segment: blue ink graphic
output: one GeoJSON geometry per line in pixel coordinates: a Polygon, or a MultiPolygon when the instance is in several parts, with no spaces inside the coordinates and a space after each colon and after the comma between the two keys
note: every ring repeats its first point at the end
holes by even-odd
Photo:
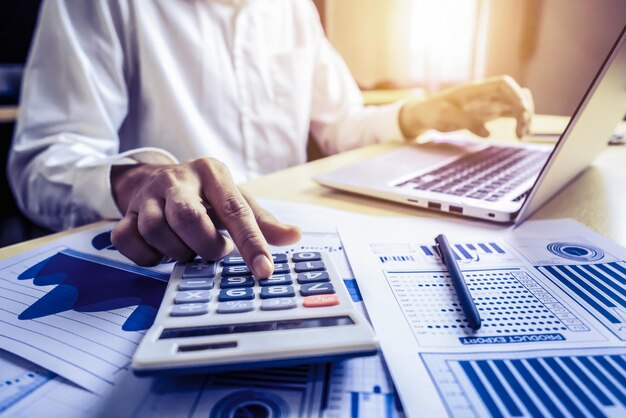
{"type": "Polygon", "coordinates": [[[626,413],[626,398],[623,393],[626,388],[626,370],[618,366],[626,361],[623,354],[600,353],[593,355],[535,356],[531,354],[524,356],[489,358],[489,354],[476,355],[474,359],[464,359],[461,355],[451,358],[446,355],[424,355],[428,369],[433,375],[440,392],[452,394],[444,399],[453,413],[462,408],[476,410],[481,403],[491,417],[534,417],[549,416],[591,416],[595,417],[622,416],[626,413]]]}
{"type": "Polygon", "coordinates": [[[93,247],[98,250],[111,250],[116,251],[116,247],[112,244],[111,239],[111,231],[106,231],[97,235],[93,238],[91,243],[93,247]]]}
{"type": "Polygon", "coordinates": [[[626,290],[624,286],[626,282],[626,270],[622,262],[613,262],[609,263],[568,265],[536,266],[535,268],[564,291],[571,295],[575,295],[575,301],[601,322],[622,341],[626,341],[626,330],[624,317],[620,313],[626,311],[626,290]]]}
{"type": "MultiPolygon", "coordinates": [[[[116,247],[112,244],[111,239],[111,231],[109,230],[101,233],[95,236],[91,241],[92,247],[98,250],[106,250],[117,251],[116,247]]],[[[169,264],[175,262],[176,260],[170,258],[166,258],[159,264],[169,264]]]]}
{"type": "Polygon", "coordinates": [[[555,242],[547,245],[547,250],[558,256],[569,260],[583,262],[591,262],[601,260],[604,256],[604,252],[600,249],[591,245],[575,243],[565,243],[555,242]]]}
{"type": "Polygon", "coordinates": [[[9,364],[11,372],[2,371],[2,379],[0,382],[0,415],[16,404],[22,399],[26,398],[42,386],[54,378],[56,374],[6,351],[0,349],[0,362],[9,364]]]}
{"type": "Polygon", "coordinates": [[[100,312],[138,305],[122,326],[123,331],[137,331],[147,329],[152,325],[166,288],[166,283],[161,280],[155,280],[155,276],[164,275],[134,266],[130,266],[75,251],[69,249],[60,252],[36,264],[19,275],[18,280],[32,280],[36,286],[58,285],[26,309],[18,317],[21,321],[39,318],[71,310],[79,312],[100,312]]]}
{"type": "MultiPolygon", "coordinates": [[[[494,242],[490,242],[488,243],[468,243],[454,244],[452,251],[457,261],[461,260],[470,261],[478,261],[481,256],[500,256],[508,254],[501,246],[494,242]]],[[[438,249],[435,245],[431,246],[421,245],[420,248],[423,253],[426,257],[431,257],[440,258],[439,255],[438,249]]]]}
{"type": "Polygon", "coordinates": [[[361,302],[363,299],[359,288],[356,279],[352,278],[344,278],[343,280],[346,287],[350,295],[353,302],[361,302]]]}

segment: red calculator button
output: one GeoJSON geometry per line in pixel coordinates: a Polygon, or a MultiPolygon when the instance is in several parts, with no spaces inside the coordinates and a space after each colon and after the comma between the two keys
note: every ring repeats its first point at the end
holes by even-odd
{"type": "Polygon", "coordinates": [[[339,304],[339,299],[337,295],[331,294],[324,295],[318,295],[308,296],[303,298],[303,307],[321,307],[337,305],[339,304]]]}

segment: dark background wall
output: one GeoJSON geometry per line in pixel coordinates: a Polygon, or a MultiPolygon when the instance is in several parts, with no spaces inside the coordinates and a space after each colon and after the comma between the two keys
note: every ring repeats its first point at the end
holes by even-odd
{"type": "MultiPolygon", "coordinates": [[[[0,5],[0,106],[7,108],[15,107],[19,99],[19,83],[21,68],[26,60],[31,39],[36,23],[40,0],[1,0],[0,5]]],[[[6,162],[15,124],[10,120],[0,121],[0,247],[42,235],[48,231],[33,224],[19,212],[12,197],[8,184],[6,174],[6,162]]]]}

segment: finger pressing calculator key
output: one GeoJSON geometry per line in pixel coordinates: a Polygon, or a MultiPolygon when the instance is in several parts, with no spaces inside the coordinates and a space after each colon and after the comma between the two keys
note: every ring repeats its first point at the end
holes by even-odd
{"type": "Polygon", "coordinates": [[[376,354],[378,345],[376,338],[368,322],[355,308],[344,285],[327,253],[302,251],[294,253],[272,253],[275,269],[272,276],[260,279],[253,276],[240,255],[234,253],[217,262],[194,261],[189,263],[178,263],[172,272],[164,298],[154,323],[141,342],[133,359],[133,368],[136,374],[145,375],[166,371],[188,373],[326,361],[361,355],[376,354]]]}

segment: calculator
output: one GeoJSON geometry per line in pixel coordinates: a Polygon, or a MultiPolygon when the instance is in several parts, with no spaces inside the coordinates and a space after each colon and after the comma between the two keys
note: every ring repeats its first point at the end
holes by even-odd
{"type": "Polygon", "coordinates": [[[306,363],[332,361],[355,356],[376,354],[378,349],[377,339],[369,323],[354,305],[328,254],[323,252],[298,252],[289,254],[281,253],[273,254],[274,272],[270,278],[259,279],[253,276],[240,255],[230,255],[215,263],[197,259],[188,263],[176,263],[154,323],[142,340],[133,358],[132,367],[136,375],[147,375],[166,372],[190,373],[292,365],[306,363]]]}

